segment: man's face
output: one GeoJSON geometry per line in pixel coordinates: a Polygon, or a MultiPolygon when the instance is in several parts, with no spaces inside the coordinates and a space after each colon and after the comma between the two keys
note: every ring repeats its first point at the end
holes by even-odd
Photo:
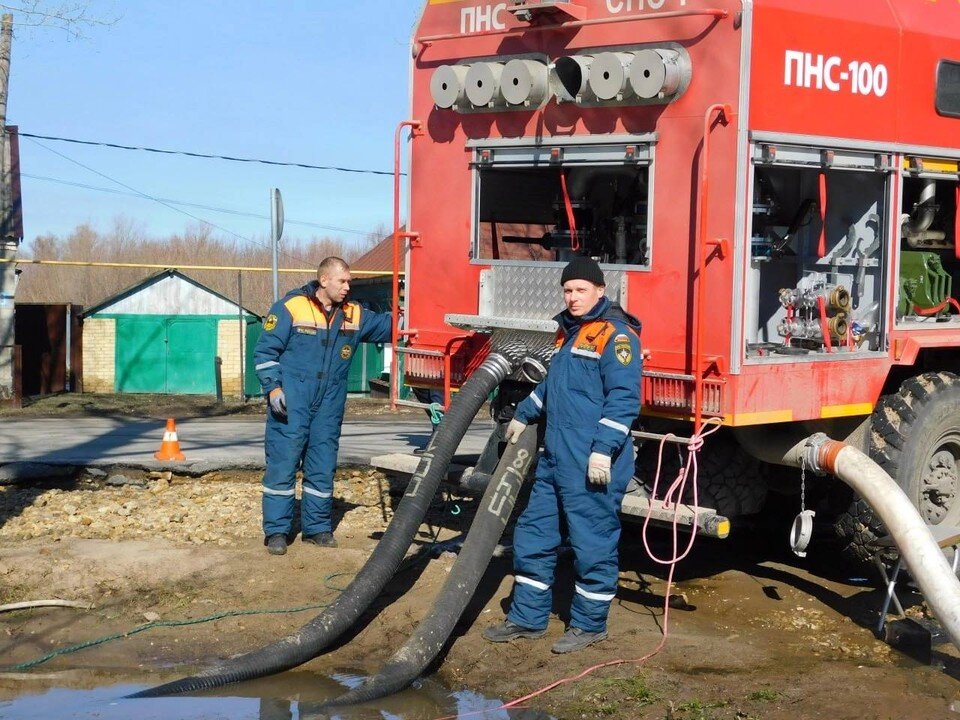
{"type": "Polygon", "coordinates": [[[563,286],[563,295],[565,304],[568,311],[573,317],[582,317],[590,312],[604,295],[605,287],[595,285],[589,281],[577,279],[566,282],[563,286]]]}
{"type": "Polygon", "coordinates": [[[351,275],[349,270],[341,268],[320,276],[319,280],[320,286],[318,295],[322,301],[326,295],[326,299],[333,303],[342,303],[350,290],[351,275]]]}

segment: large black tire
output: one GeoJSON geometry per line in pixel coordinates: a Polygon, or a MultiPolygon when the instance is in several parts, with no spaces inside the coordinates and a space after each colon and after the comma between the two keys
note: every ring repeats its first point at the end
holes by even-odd
{"type": "MultiPolygon", "coordinates": [[[[715,509],[718,514],[730,518],[759,513],[763,506],[767,495],[767,486],[761,469],[762,463],[748,454],[731,435],[721,431],[706,438],[698,457],[698,506],[715,509]]],[[[657,466],[659,443],[651,440],[644,443],[638,452],[637,463],[637,476],[647,489],[651,489],[657,466]]],[[[661,497],[678,473],[680,462],[675,444],[667,442],[663,455],[663,463],[658,493],[661,497]]],[[[692,489],[688,487],[684,502],[693,502],[692,489]]]]}
{"type": "MultiPolygon", "coordinates": [[[[928,524],[960,524],[960,377],[950,372],[930,372],[906,380],[896,393],[882,397],[872,415],[869,454],[902,488],[928,524]]],[[[862,499],[854,495],[847,509],[838,516],[833,527],[841,540],[843,555],[854,562],[866,562],[876,553],[875,541],[886,534],[881,521],[862,499]]]]}

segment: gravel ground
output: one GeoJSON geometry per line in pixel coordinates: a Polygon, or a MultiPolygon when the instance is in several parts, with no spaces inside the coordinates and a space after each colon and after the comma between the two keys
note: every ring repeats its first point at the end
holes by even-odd
{"type": "MultiPolygon", "coordinates": [[[[0,540],[22,540],[70,536],[79,538],[125,540],[157,537],[176,541],[229,547],[242,539],[261,536],[261,497],[259,474],[240,477],[235,473],[217,473],[198,478],[171,477],[169,473],[139,473],[98,478],[84,477],[68,488],[0,486],[0,540]]],[[[383,531],[393,514],[388,482],[383,474],[371,469],[339,469],[335,479],[334,519],[338,526],[337,532],[347,535],[383,531]]]]}

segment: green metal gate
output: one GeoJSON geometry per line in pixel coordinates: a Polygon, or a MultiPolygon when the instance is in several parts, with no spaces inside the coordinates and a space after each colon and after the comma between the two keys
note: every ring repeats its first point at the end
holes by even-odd
{"type": "Polygon", "coordinates": [[[246,321],[246,342],[244,352],[244,391],[247,396],[258,396],[263,394],[259,379],[256,373],[254,355],[256,344],[263,332],[261,320],[248,317],[246,321]]]}
{"type": "Polygon", "coordinates": [[[217,350],[217,318],[211,317],[139,315],[116,318],[115,385],[116,392],[145,393],[212,394],[216,391],[214,360],[217,350]]]}
{"type": "Polygon", "coordinates": [[[347,382],[348,393],[366,393],[370,392],[369,383],[370,378],[378,378],[382,375],[384,350],[382,344],[366,343],[360,343],[350,365],[347,382]]]}
{"type": "MultiPolygon", "coordinates": [[[[350,366],[348,377],[348,393],[370,393],[369,380],[382,377],[385,347],[381,344],[369,343],[362,343],[358,345],[350,366]]],[[[389,278],[378,280],[366,279],[355,280],[351,285],[350,299],[359,301],[366,307],[377,312],[390,312],[392,301],[392,283],[389,278]]]]}

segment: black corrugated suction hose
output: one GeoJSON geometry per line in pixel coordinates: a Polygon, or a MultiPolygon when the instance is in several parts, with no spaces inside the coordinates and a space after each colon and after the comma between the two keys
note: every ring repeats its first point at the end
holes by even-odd
{"type": "Polygon", "coordinates": [[[200,691],[275,674],[298,666],[317,656],[351,626],[369,606],[394,574],[412,541],[460,442],[483,403],[500,382],[518,367],[524,355],[525,345],[512,341],[497,346],[457,393],[423,456],[383,537],[354,579],[337,599],[318,616],[285,638],[191,676],[136,693],[129,697],[155,697],[200,691]]]}
{"type": "Polygon", "coordinates": [[[521,485],[537,452],[537,426],[531,425],[526,428],[516,444],[507,444],[484,494],[468,535],[432,610],[421,622],[407,643],[388,660],[379,672],[361,685],[327,704],[332,707],[371,701],[404,689],[418,677],[440,651],[476,590],[511,514],[521,485]]]}

